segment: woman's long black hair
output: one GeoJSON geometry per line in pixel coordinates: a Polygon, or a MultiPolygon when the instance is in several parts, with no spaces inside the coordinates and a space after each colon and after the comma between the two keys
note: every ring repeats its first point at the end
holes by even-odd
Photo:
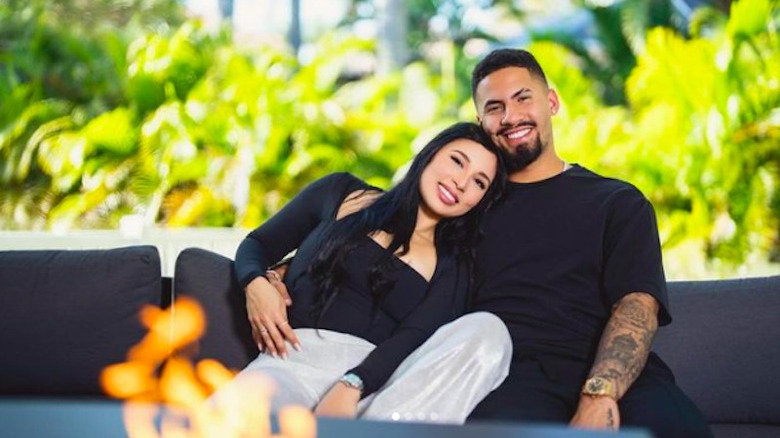
{"type": "Polygon", "coordinates": [[[400,249],[399,255],[406,254],[415,227],[421,200],[420,191],[420,181],[423,171],[437,153],[446,145],[458,139],[469,139],[480,144],[498,158],[496,175],[481,201],[463,216],[442,219],[436,226],[434,241],[440,259],[443,254],[459,257],[466,265],[469,273],[473,273],[474,253],[480,234],[480,221],[485,211],[500,198],[507,178],[500,151],[479,125],[462,122],[449,127],[437,135],[417,154],[404,178],[393,188],[380,196],[369,206],[334,223],[324,232],[322,242],[309,267],[312,279],[319,292],[311,311],[318,322],[335,299],[341,286],[347,277],[345,258],[369,234],[381,230],[392,235],[392,240],[381,258],[369,268],[369,284],[376,303],[380,303],[394,284],[386,275],[391,269],[391,263],[396,252],[400,249]]]}

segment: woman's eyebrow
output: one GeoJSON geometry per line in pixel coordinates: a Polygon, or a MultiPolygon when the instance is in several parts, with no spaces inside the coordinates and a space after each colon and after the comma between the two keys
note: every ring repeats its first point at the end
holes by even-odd
{"type": "Polygon", "coordinates": [[[463,157],[466,161],[470,163],[471,161],[467,154],[458,149],[454,149],[454,152],[456,152],[463,156],[463,157]]]}

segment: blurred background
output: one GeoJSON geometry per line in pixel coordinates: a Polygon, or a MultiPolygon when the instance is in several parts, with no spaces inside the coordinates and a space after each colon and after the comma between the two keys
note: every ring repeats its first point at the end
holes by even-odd
{"type": "Polygon", "coordinates": [[[470,71],[482,56],[496,47],[528,48],[536,55],[563,103],[554,125],[558,154],[602,174],[631,181],[652,201],[657,213],[668,278],[691,279],[780,274],[780,10],[777,0],[7,0],[0,3],[0,246],[6,249],[39,247],[64,236],[84,242],[91,236],[106,245],[115,235],[136,241],[151,236],[159,246],[174,241],[196,247],[199,239],[223,242],[229,255],[248,229],[257,226],[313,179],[334,171],[348,171],[384,188],[431,136],[454,121],[475,119],[470,97],[470,71]]]}

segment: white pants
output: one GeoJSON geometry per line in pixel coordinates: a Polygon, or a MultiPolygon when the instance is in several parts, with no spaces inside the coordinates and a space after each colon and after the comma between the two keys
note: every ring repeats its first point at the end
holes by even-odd
{"type": "MultiPolygon", "coordinates": [[[[462,424],[473,409],[485,396],[500,385],[507,375],[512,354],[511,339],[505,326],[499,318],[485,311],[466,315],[440,328],[422,345],[404,360],[383,387],[360,402],[358,409],[358,417],[378,420],[415,421],[462,424]]],[[[325,394],[344,373],[359,364],[375,348],[373,344],[355,336],[319,329],[320,338],[314,329],[295,329],[303,348],[301,353],[288,348],[289,358],[284,360],[261,354],[242,371],[229,385],[242,385],[242,380],[248,382],[259,373],[271,378],[277,385],[271,403],[272,411],[292,403],[314,408],[325,394]]]]}

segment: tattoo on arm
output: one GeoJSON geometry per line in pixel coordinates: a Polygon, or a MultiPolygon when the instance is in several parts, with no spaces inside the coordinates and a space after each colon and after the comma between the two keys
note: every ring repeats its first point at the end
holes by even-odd
{"type": "Polygon", "coordinates": [[[594,364],[589,375],[606,378],[613,383],[617,399],[622,397],[641,372],[649,355],[651,343],[658,326],[657,314],[658,310],[658,303],[653,297],[646,293],[636,292],[627,295],[620,300],[613,312],[602,335],[594,364]]]}
{"type": "Polygon", "coordinates": [[[607,412],[607,427],[610,429],[615,429],[614,418],[612,408],[609,408],[607,412]]]}

